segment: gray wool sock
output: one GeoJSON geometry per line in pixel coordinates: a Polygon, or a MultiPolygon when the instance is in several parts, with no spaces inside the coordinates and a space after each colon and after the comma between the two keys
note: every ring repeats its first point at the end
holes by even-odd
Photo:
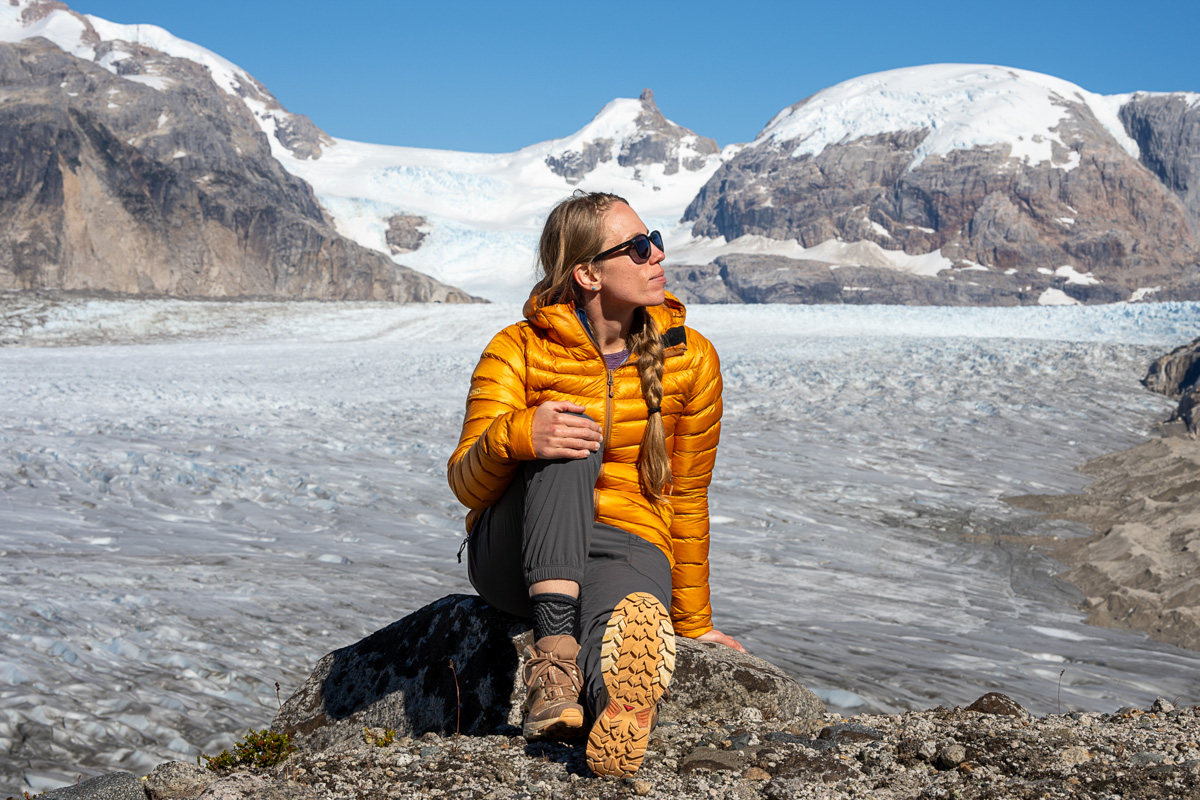
{"type": "Polygon", "coordinates": [[[535,641],[547,636],[562,635],[569,635],[577,637],[576,630],[579,607],[578,599],[564,594],[554,593],[541,593],[531,597],[530,602],[532,609],[532,624],[535,641]]]}

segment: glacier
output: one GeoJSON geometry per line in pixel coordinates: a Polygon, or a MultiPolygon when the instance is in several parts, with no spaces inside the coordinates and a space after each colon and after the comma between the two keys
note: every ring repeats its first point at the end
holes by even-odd
{"type": "MultiPolygon", "coordinates": [[[[38,791],[116,768],[142,774],[163,761],[214,753],[270,721],[277,709],[276,681],[286,699],[322,656],[448,593],[471,591],[456,552],[465,515],[445,484],[445,461],[457,440],[470,372],[489,336],[519,316],[519,307],[89,299],[6,294],[0,307],[0,519],[0,792],[38,791]]],[[[1200,334],[1200,305],[1167,303],[1055,308],[955,308],[804,306],[692,306],[688,322],[713,340],[722,357],[727,412],[712,494],[713,605],[718,626],[785,669],[843,713],[964,704],[987,691],[1003,691],[1036,713],[1148,705],[1156,695],[1194,700],[1200,655],[1132,633],[1084,625],[1077,591],[1053,577],[1059,568],[1040,548],[1049,538],[1087,535],[1084,528],[1009,507],[1005,495],[1078,491],[1088,479],[1074,471],[1084,460],[1140,442],[1172,404],[1137,383],[1151,358],[1200,334]]]]}

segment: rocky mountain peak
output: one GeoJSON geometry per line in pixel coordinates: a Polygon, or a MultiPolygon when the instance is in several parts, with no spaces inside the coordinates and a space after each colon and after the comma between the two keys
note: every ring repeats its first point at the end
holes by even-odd
{"type": "MultiPolygon", "coordinates": [[[[866,76],[826,89],[780,112],[748,147],[721,166],[684,213],[697,236],[734,240],[747,235],[798,243],[794,257],[861,267],[864,246],[899,269],[948,278],[968,270],[960,279],[989,282],[992,271],[1028,289],[1039,275],[1059,276],[1063,288],[1092,294],[1104,283],[1120,296],[1180,279],[1200,260],[1200,246],[1189,228],[1185,188],[1177,196],[1139,160],[1140,143],[1158,153],[1152,135],[1128,136],[1122,119],[1121,98],[1101,97],[1052,76],[987,65],[933,65],[866,76]]],[[[1195,136],[1195,123],[1179,104],[1151,111],[1147,102],[1145,114],[1173,120],[1175,135],[1195,136]]],[[[1163,146],[1175,156],[1154,158],[1168,174],[1190,176],[1196,170],[1187,147],[1180,151],[1163,146]]]]}
{"type": "Polygon", "coordinates": [[[306,117],[288,112],[267,88],[239,67],[205,48],[178,38],[157,26],[141,24],[124,25],[77,13],[60,0],[8,0],[7,6],[0,4],[0,42],[16,43],[41,36],[75,57],[92,62],[114,74],[161,91],[207,78],[219,89],[241,100],[259,128],[270,138],[299,158],[319,158],[323,148],[334,141],[306,117]]]}
{"type": "Polygon", "coordinates": [[[577,183],[601,164],[614,162],[621,167],[633,167],[639,170],[661,167],[663,175],[673,175],[682,170],[695,172],[706,168],[710,157],[718,156],[719,148],[715,142],[665,118],[655,103],[653,92],[647,87],[636,100],[619,98],[608,103],[587,126],[571,136],[549,142],[545,162],[551,171],[573,183],[577,183]]]}
{"type": "Polygon", "coordinates": [[[305,118],[287,114],[264,87],[230,62],[153,26],[119,25],[73,12],[61,3],[38,0],[0,1],[0,184],[0,289],[72,289],[175,296],[468,301],[468,296],[351,242],[336,231],[306,183],[287,172],[275,156],[287,147],[298,157],[317,157],[324,135],[305,118]]]}

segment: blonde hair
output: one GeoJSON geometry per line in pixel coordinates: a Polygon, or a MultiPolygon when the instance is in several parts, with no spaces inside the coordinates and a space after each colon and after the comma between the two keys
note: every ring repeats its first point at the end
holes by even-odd
{"type": "MultiPolygon", "coordinates": [[[[617,203],[629,205],[624,198],[608,193],[577,190],[572,196],[561,202],[552,210],[543,229],[539,246],[540,278],[533,291],[540,306],[569,302],[582,308],[581,289],[573,277],[576,264],[588,263],[595,254],[602,251],[605,237],[604,220],[606,213],[617,203]]],[[[627,344],[636,361],[644,400],[650,410],[638,454],[637,463],[640,491],[658,504],[667,502],[672,475],[661,412],[664,360],[661,331],[644,306],[636,311],[627,344]]]]}

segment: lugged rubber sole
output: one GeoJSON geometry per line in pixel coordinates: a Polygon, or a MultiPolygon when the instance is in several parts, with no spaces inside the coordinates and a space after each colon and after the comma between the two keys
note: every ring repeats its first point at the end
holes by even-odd
{"type": "Polygon", "coordinates": [[[628,595],[616,607],[606,627],[601,650],[601,669],[609,700],[608,707],[599,715],[588,737],[587,760],[589,768],[599,776],[630,776],[638,770],[644,758],[658,702],[668,688],[675,665],[675,641],[673,629],[666,609],[652,594],[638,592],[628,595]]]}

